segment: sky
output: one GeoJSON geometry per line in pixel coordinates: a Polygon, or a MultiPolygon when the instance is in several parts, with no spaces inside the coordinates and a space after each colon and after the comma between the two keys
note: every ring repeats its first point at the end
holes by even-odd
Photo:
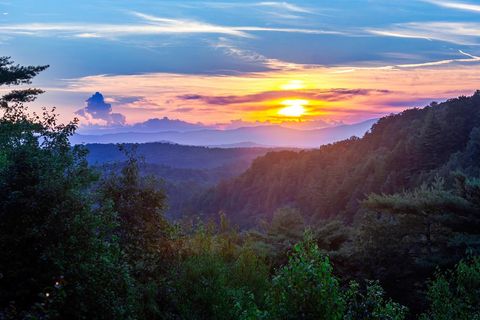
{"type": "Polygon", "coordinates": [[[321,124],[354,123],[461,95],[470,95],[480,87],[480,1],[419,0],[257,1],[84,0],[80,1],[34,0],[0,0],[0,52],[21,64],[32,65],[50,64],[50,68],[35,80],[34,85],[48,91],[34,104],[33,109],[55,106],[65,122],[78,116],[84,128],[128,127],[155,118],[169,118],[221,128],[227,128],[268,123],[316,123],[321,124]]]}

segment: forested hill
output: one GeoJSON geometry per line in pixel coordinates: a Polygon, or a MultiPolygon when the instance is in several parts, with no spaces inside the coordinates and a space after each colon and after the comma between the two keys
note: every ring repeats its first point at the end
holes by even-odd
{"type": "Polygon", "coordinates": [[[313,220],[335,216],[340,214],[349,219],[359,210],[359,201],[372,192],[391,193],[414,187],[430,180],[437,175],[448,175],[455,170],[461,170],[473,177],[478,177],[480,162],[480,90],[472,96],[455,98],[439,104],[433,103],[422,109],[410,109],[398,114],[384,117],[361,139],[355,138],[324,146],[316,150],[271,152],[255,160],[249,169],[239,177],[219,185],[215,189],[204,196],[199,205],[205,213],[213,214],[223,209],[238,224],[249,225],[261,218],[269,218],[276,209],[285,206],[292,206],[300,209],[304,216],[313,220]]]}

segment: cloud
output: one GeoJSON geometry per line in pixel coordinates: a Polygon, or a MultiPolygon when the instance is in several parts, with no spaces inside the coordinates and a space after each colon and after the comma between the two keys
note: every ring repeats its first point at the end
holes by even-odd
{"type": "Polygon", "coordinates": [[[142,13],[138,12],[132,12],[132,14],[146,21],[153,23],[152,27],[162,28],[166,31],[170,31],[170,33],[208,33],[223,34],[242,37],[248,37],[248,35],[242,31],[233,27],[229,27],[200,22],[189,20],[176,19],[164,18],[142,13]]]}
{"type": "Polygon", "coordinates": [[[459,49],[459,53],[463,55],[469,57],[467,58],[447,59],[443,60],[428,62],[412,64],[406,64],[398,65],[395,67],[402,68],[416,68],[421,67],[436,66],[454,63],[457,62],[480,62],[480,57],[469,54],[459,49]]]}
{"type": "MultiPolygon", "coordinates": [[[[223,50],[227,55],[239,58],[244,61],[260,65],[272,71],[278,70],[283,71],[306,71],[325,67],[324,66],[315,64],[302,64],[284,61],[283,60],[268,58],[253,51],[241,49],[233,45],[232,42],[224,38],[220,38],[218,42],[212,45],[214,48],[223,50]]],[[[471,63],[480,62],[480,57],[458,50],[459,54],[468,58],[461,58],[447,59],[406,64],[386,65],[367,67],[340,67],[332,68],[334,73],[348,73],[357,70],[372,70],[376,69],[383,70],[395,70],[409,68],[418,68],[443,65],[455,63],[471,63]]],[[[419,59],[419,57],[411,55],[399,53],[394,54],[390,53],[391,56],[395,55],[398,57],[419,59]]]]}
{"type": "Polygon", "coordinates": [[[443,41],[461,45],[480,45],[480,23],[468,22],[411,22],[407,23],[397,24],[387,28],[381,29],[365,29],[366,32],[371,34],[390,37],[419,39],[443,41]]]}
{"type": "Polygon", "coordinates": [[[177,97],[182,100],[200,100],[205,103],[213,105],[225,105],[258,102],[269,101],[294,97],[300,99],[327,101],[336,101],[349,99],[353,96],[364,96],[372,94],[381,94],[388,93],[388,90],[366,89],[354,89],[332,88],[333,89],[317,90],[295,90],[273,91],[269,91],[246,95],[214,96],[190,95],[181,95],[177,97]]]}
{"type": "Polygon", "coordinates": [[[177,108],[172,111],[182,113],[187,113],[192,111],[195,109],[191,107],[180,107],[182,108],[177,108]]]}
{"type": "Polygon", "coordinates": [[[83,38],[106,38],[113,39],[118,37],[131,36],[142,36],[164,34],[220,34],[239,37],[254,37],[251,33],[262,32],[298,33],[309,34],[339,34],[339,32],[334,31],[311,29],[262,27],[254,26],[224,26],[191,20],[167,18],[159,17],[138,12],[131,12],[131,14],[141,19],[142,23],[132,24],[92,24],[86,23],[82,24],[64,23],[42,23],[8,24],[0,25],[0,33],[4,34],[19,35],[42,36],[69,36],[83,38]]]}
{"type": "MultiPolygon", "coordinates": [[[[237,2],[203,2],[202,5],[207,5],[212,8],[226,9],[245,8],[255,8],[253,7],[268,9],[272,9],[276,10],[275,12],[271,11],[267,13],[274,14],[285,14],[288,18],[288,13],[301,14],[313,14],[317,12],[315,10],[287,2],[275,1],[264,1],[255,3],[249,2],[245,3],[237,2]]],[[[289,15],[292,17],[299,17],[297,16],[289,15]]]]}
{"type": "Polygon", "coordinates": [[[468,11],[473,12],[480,13],[480,5],[462,2],[447,1],[435,0],[424,0],[424,2],[430,3],[441,7],[454,9],[468,11]]]}
{"type": "Polygon", "coordinates": [[[423,62],[409,64],[387,65],[375,67],[340,67],[336,68],[331,72],[339,74],[347,73],[364,70],[364,71],[371,70],[385,70],[396,71],[404,69],[416,69],[432,67],[445,65],[457,63],[476,63],[480,62],[480,57],[472,55],[461,50],[457,50],[460,54],[465,56],[469,58],[446,59],[442,60],[423,62]]]}
{"type": "Polygon", "coordinates": [[[132,104],[142,102],[146,101],[145,100],[143,97],[137,96],[114,96],[116,97],[112,97],[105,99],[108,103],[109,102],[120,104],[132,104]]]}
{"type": "Polygon", "coordinates": [[[312,10],[296,5],[286,2],[275,2],[270,1],[266,2],[259,2],[255,4],[258,6],[271,7],[289,11],[297,13],[312,13],[312,10]]]}
{"type": "Polygon", "coordinates": [[[273,70],[282,70],[294,68],[298,67],[298,64],[293,64],[279,60],[275,59],[268,58],[260,54],[253,51],[239,48],[232,44],[232,42],[224,38],[220,38],[218,42],[212,45],[216,49],[223,50],[224,54],[233,57],[238,58],[243,61],[256,64],[261,65],[266,68],[273,70]]]}
{"type": "Polygon", "coordinates": [[[215,124],[216,128],[224,130],[229,130],[247,127],[268,126],[279,125],[283,127],[302,130],[307,130],[318,129],[335,126],[343,125],[344,123],[341,121],[333,121],[320,119],[299,121],[297,120],[290,120],[280,119],[283,120],[279,123],[274,123],[269,120],[261,121],[245,121],[242,119],[236,119],[230,121],[226,123],[219,123],[215,124]]]}
{"type": "Polygon", "coordinates": [[[113,113],[111,104],[105,102],[104,98],[102,94],[97,92],[86,100],[86,106],[74,113],[84,118],[90,122],[94,124],[104,124],[108,126],[113,126],[124,125],[126,120],[125,115],[118,113],[113,113]]]}
{"type": "Polygon", "coordinates": [[[285,71],[290,70],[304,70],[324,66],[312,64],[308,65],[284,61],[279,59],[268,58],[265,56],[251,50],[247,50],[239,48],[236,46],[229,40],[225,38],[221,37],[217,43],[212,44],[212,48],[223,50],[224,53],[229,56],[238,58],[246,62],[247,62],[263,66],[265,68],[273,71],[276,70],[281,70],[285,71]]]}

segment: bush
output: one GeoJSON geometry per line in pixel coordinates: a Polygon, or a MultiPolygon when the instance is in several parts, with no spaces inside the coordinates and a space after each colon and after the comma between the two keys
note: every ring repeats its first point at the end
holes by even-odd
{"type": "Polygon", "coordinates": [[[317,245],[312,241],[311,237],[307,236],[306,240],[295,245],[291,256],[290,256],[288,264],[280,268],[273,277],[271,290],[267,295],[267,302],[269,315],[269,319],[326,319],[330,320],[341,319],[344,311],[344,305],[338,279],[332,274],[332,267],[328,258],[322,255],[317,245]]]}
{"type": "Polygon", "coordinates": [[[422,315],[422,319],[441,320],[455,319],[458,320],[469,320],[480,319],[480,257],[476,256],[460,262],[452,271],[443,272],[438,272],[435,279],[429,285],[427,295],[430,304],[429,309],[426,313],[422,315]]]}
{"type": "Polygon", "coordinates": [[[254,319],[259,311],[256,305],[261,305],[268,279],[269,269],[263,258],[253,252],[248,243],[239,238],[233,230],[225,231],[219,234],[214,231],[212,225],[200,228],[192,235],[187,235],[184,240],[183,258],[171,276],[174,289],[173,299],[182,319],[254,319]]]}
{"type": "Polygon", "coordinates": [[[405,319],[408,309],[400,304],[396,303],[389,299],[384,299],[384,291],[378,281],[366,281],[366,289],[362,292],[358,283],[353,280],[350,284],[349,288],[345,293],[346,308],[344,318],[344,320],[401,320],[405,319]]]}

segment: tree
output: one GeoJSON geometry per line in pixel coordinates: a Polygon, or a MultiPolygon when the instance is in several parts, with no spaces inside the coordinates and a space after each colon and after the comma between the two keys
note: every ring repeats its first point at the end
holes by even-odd
{"type": "Polygon", "coordinates": [[[295,245],[292,253],[287,264],[278,269],[272,279],[272,287],[267,295],[267,301],[269,316],[270,319],[322,319],[329,320],[342,319],[344,308],[344,304],[338,279],[333,275],[333,271],[328,257],[322,255],[318,247],[311,238],[311,236],[307,236],[306,240],[295,245]]]}
{"type": "MultiPolygon", "coordinates": [[[[96,177],[88,167],[83,148],[70,146],[68,139],[76,129],[77,121],[66,124],[57,124],[56,114],[44,110],[43,115],[29,114],[23,102],[33,101],[42,90],[26,89],[5,94],[1,100],[2,115],[0,119],[0,187],[0,289],[0,317],[27,318],[111,319],[116,318],[129,319],[133,314],[133,295],[128,267],[122,260],[122,254],[113,231],[116,225],[116,216],[107,203],[94,203],[89,191],[96,177]]],[[[32,78],[47,67],[22,67],[14,64],[7,58],[0,58],[0,85],[28,84],[32,78]]]]}
{"type": "Polygon", "coordinates": [[[128,149],[121,144],[119,148],[127,155],[127,161],[122,166],[119,173],[114,171],[104,177],[99,184],[99,193],[102,201],[106,202],[110,201],[114,211],[118,214],[119,224],[116,233],[118,235],[121,247],[126,254],[126,258],[141,296],[140,317],[147,319],[158,317],[168,306],[165,283],[167,273],[175,260],[175,253],[171,247],[170,236],[173,231],[172,227],[164,217],[166,206],[166,197],[161,187],[163,183],[152,176],[142,176],[140,172],[139,161],[135,153],[135,149],[128,149]]]}
{"type": "Polygon", "coordinates": [[[264,232],[252,231],[249,232],[249,236],[253,239],[255,239],[257,250],[261,251],[279,264],[286,261],[286,253],[292,248],[294,244],[302,240],[305,232],[305,222],[299,210],[294,208],[284,207],[276,210],[270,222],[263,222],[264,232]]]}
{"type": "Polygon", "coordinates": [[[201,224],[192,232],[184,236],[180,250],[181,258],[176,268],[173,268],[171,277],[173,281],[173,297],[179,317],[183,319],[256,319],[261,313],[258,306],[262,307],[264,294],[269,281],[269,269],[263,257],[256,253],[251,247],[248,239],[242,239],[234,230],[230,228],[225,220],[221,218],[222,222],[217,233],[215,223],[201,224]]]}
{"type": "Polygon", "coordinates": [[[371,211],[363,217],[354,242],[358,263],[362,268],[364,277],[379,279],[389,293],[404,301],[409,300],[415,307],[420,308],[421,284],[438,267],[451,267],[461,259],[467,249],[479,251],[480,236],[478,232],[480,225],[480,212],[478,203],[480,191],[478,182],[460,175],[456,177],[457,185],[455,190],[446,189],[444,180],[439,178],[431,185],[423,185],[411,191],[389,195],[371,194],[363,204],[371,211]]]}
{"type": "Polygon", "coordinates": [[[362,291],[359,284],[353,280],[350,284],[348,289],[345,293],[346,309],[343,320],[382,320],[386,319],[393,320],[402,320],[406,318],[408,309],[405,307],[384,297],[384,291],[378,281],[366,281],[366,288],[362,291]]]}
{"type": "Polygon", "coordinates": [[[447,320],[451,319],[466,320],[471,320],[480,319],[480,257],[471,257],[458,263],[452,271],[442,272],[437,272],[435,279],[429,283],[427,295],[430,304],[427,312],[422,315],[421,319],[426,320],[447,320]]]}

